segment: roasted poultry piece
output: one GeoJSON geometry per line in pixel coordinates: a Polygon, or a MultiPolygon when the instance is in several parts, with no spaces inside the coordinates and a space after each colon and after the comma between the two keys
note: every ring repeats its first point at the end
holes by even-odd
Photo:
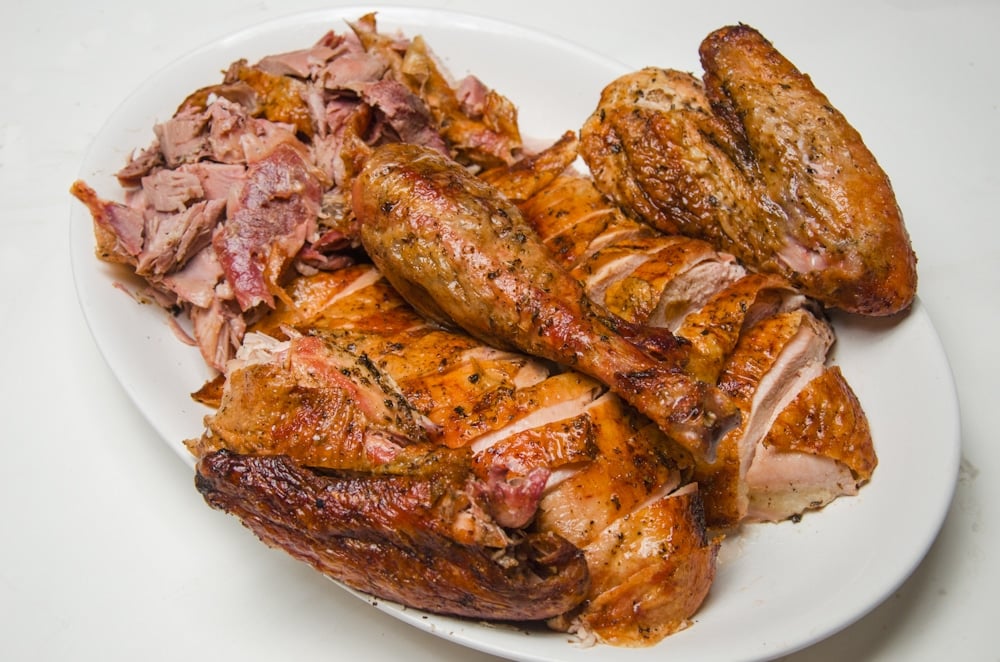
{"type": "Polygon", "coordinates": [[[907,309],[916,293],[916,260],[890,182],[856,130],[817,88],[752,27],[740,25],[716,30],[703,41],[700,51],[704,80],[676,70],[648,68],[621,77],[604,88],[598,106],[581,130],[581,152],[599,188],[632,215],[667,233],[703,238],[754,270],[781,275],[825,305],[864,315],[887,315],[907,309]]]}
{"type": "Polygon", "coordinates": [[[647,333],[610,314],[587,296],[578,280],[568,275],[547,250],[513,204],[493,188],[450,159],[419,146],[392,143],[376,149],[355,181],[352,199],[364,247],[374,263],[404,297],[428,318],[444,325],[456,324],[485,343],[515,349],[557,362],[597,378],[655,422],[673,439],[700,457],[713,457],[718,439],[739,420],[737,411],[712,385],[691,378],[683,369],[686,347],[670,333],[647,333]],[[658,357],[640,347],[641,342],[652,348],[658,357]]]}
{"type": "Polygon", "coordinates": [[[713,578],[719,542],[707,536],[699,493],[690,483],[691,455],[669,441],[657,427],[596,381],[543,360],[486,346],[465,334],[442,329],[419,316],[370,264],[295,279],[287,290],[288,300],[255,325],[227,374],[222,401],[202,437],[188,443],[198,462],[198,486],[210,504],[239,516],[260,537],[356,588],[422,609],[487,618],[548,619],[551,627],[588,634],[618,645],[648,645],[685,626],[707,595],[713,578]]]}
{"type": "MultiPolygon", "coordinates": [[[[594,301],[633,323],[665,327],[688,342],[687,370],[698,378],[719,386],[741,410],[741,422],[721,439],[714,462],[695,457],[694,479],[703,498],[708,524],[728,528],[745,521],[786,519],[826,504],[838,496],[854,494],[870,478],[877,461],[867,420],[861,405],[839,370],[826,361],[835,336],[819,308],[779,276],[747,272],[731,255],[716,251],[705,241],[663,234],[630,218],[604,198],[590,179],[568,171],[549,183],[531,191],[519,208],[545,244],[594,301]]],[[[524,176],[505,181],[502,171],[489,175],[504,187],[524,176]]]]}
{"type": "Polygon", "coordinates": [[[238,516],[263,542],[282,549],[357,590],[435,612],[490,619],[535,620],[562,613],[582,601],[588,587],[587,565],[580,550],[555,534],[527,534],[500,550],[456,539],[453,530],[464,513],[454,502],[464,500],[465,475],[457,472],[467,465],[467,458],[422,458],[417,466],[389,467],[375,475],[326,475],[305,468],[284,455],[242,455],[221,451],[209,454],[199,462],[196,486],[210,505],[238,516]]]}

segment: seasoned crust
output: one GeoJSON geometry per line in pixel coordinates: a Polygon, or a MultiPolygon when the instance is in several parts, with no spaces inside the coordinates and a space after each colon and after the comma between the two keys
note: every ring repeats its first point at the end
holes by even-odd
{"type": "Polygon", "coordinates": [[[701,45],[704,81],[679,71],[649,68],[621,77],[605,88],[598,106],[581,130],[581,152],[601,190],[631,215],[669,233],[680,233],[708,240],[755,270],[779,274],[825,305],[864,315],[888,315],[907,309],[916,294],[916,260],[891,184],[858,133],[815,86],[754,29],[742,25],[715,30],[701,45]]]}

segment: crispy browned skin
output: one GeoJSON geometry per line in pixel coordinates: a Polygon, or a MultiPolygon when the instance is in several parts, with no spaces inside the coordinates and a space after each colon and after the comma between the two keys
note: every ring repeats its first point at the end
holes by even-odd
{"type": "Polygon", "coordinates": [[[860,485],[871,479],[878,462],[871,440],[870,425],[858,399],[838,367],[834,366],[812,381],[778,417],[764,440],[764,444],[783,452],[800,452],[818,455],[836,460],[847,466],[860,485]]]}
{"type": "Polygon", "coordinates": [[[379,476],[323,476],[308,470],[283,456],[247,456],[219,450],[200,459],[195,484],[210,505],[238,516],[264,543],[280,548],[355,589],[434,612],[489,619],[536,620],[561,614],[582,601],[589,583],[587,565],[581,550],[553,534],[530,534],[504,551],[456,542],[449,531],[456,513],[450,509],[449,495],[462,487],[455,482],[465,474],[465,453],[446,451],[427,465],[379,476]]]}
{"type": "Polygon", "coordinates": [[[694,479],[704,500],[705,520],[712,526],[731,528],[747,518],[773,520],[797,516],[807,509],[817,508],[842,495],[855,493],[874,468],[875,454],[870,432],[859,401],[836,368],[822,366],[834,336],[815,305],[779,276],[734,269],[729,256],[717,252],[703,241],[678,235],[665,235],[625,215],[601,196],[589,179],[565,173],[520,205],[523,214],[558,260],[580,280],[591,297],[598,298],[612,312],[636,323],[664,325],[689,342],[686,372],[723,388],[742,412],[741,423],[720,441],[714,462],[695,461],[694,479]]]}
{"type": "Polygon", "coordinates": [[[200,439],[188,441],[188,448],[198,457],[222,448],[245,454],[283,454],[306,466],[327,469],[366,471],[393,458],[404,448],[428,441],[427,425],[415,411],[395,384],[363,354],[357,355],[339,348],[337,344],[321,337],[295,337],[276,358],[233,369],[231,363],[218,410],[205,420],[207,431],[200,439]]]}
{"type": "Polygon", "coordinates": [[[591,572],[591,587],[584,605],[550,624],[558,628],[578,628],[596,635],[603,642],[625,646],[647,646],[687,626],[708,593],[714,579],[719,542],[707,536],[702,500],[695,484],[689,484],[665,495],[662,488],[651,495],[651,486],[664,485],[664,467],[657,455],[659,429],[615,398],[604,397],[587,411],[594,429],[614,432],[595,436],[598,452],[593,461],[581,466],[580,471],[544,494],[537,523],[538,529],[557,533],[584,550],[591,572]]]}
{"type": "Polygon", "coordinates": [[[479,174],[479,178],[489,183],[510,200],[516,203],[524,202],[548,185],[567,169],[578,156],[579,141],[575,132],[566,132],[557,141],[547,148],[537,153],[525,156],[512,164],[489,169],[479,174]]]}
{"type": "Polygon", "coordinates": [[[456,324],[484,342],[516,349],[566,365],[598,379],[661,426],[672,439],[701,456],[712,455],[718,438],[735,423],[738,413],[715,388],[690,378],[679,368],[684,352],[671,336],[666,350],[672,360],[655,359],[621,335],[626,323],[590,301],[577,280],[558,265],[512,203],[456,163],[429,150],[414,145],[394,144],[378,148],[355,182],[352,199],[364,246],[378,268],[406,299],[429,318],[444,324],[456,324]]]}
{"type": "Polygon", "coordinates": [[[871,477],[878,463],[872,442],[869,424],[858,399],[838,368],[834,366],[826,369],[808,383],[776,418],[774,423],[758,447],[752,464],[745,478],[750,487],[747,517],[752,520],[771,520],[800,516],[807,511],[821,508],[843,494],[855,494],[871,477]]]}
{"type": "Polygon", "coordinates": [[[692,616],[705,599],[713,583],[720,540],[710,540],[706,534],[700,499],[693,485],[668,498],[661,499],[615,522],[585,548],[586,556],[601,562],[600,570],[593,570],[594,585],[586,609],[579,617],[584,629],[600,633],[606,643],[624,646],[642,646],[651,644],[690,625],[692,616]],[[661,564],[644,562],[650,548],[661,549],[661,564]]]}
{"type": "Polygon", "coordinates": [[[269,121],[283,123],[294,127],[295,131],[307,137],[313,137],[313,127],[306,100],[308,85],[293,77],[270,74],[256,67],[249,67],[245,59],[233,63],[227,71],[223,83],[202,88],[189,95],[180,105],[177,112],[192,108],[202,110],[207,107],[209,98],[214,95],[244,104],[252,115],[264,117],[269,121]]]}
{"type": "MultiPolygon", "coordinates": [[[[693,485],[673,491],[691,471],[689,454],[667,440],[659,428],[591,379],[572,371],[549,374],[549,362],[486,347],[461,332],[450,332],[429,325],[404,303],[384,279],[370,279],[376,273],[370,265],[358,265],[340,271],[297,278],[287,289],[293,303],[281,304],[256,329],[274,332],[291,327],[323,334],[365,355],[389,376],[413,406],[440,428],[437,442],[471,449],[471,481],[479,485],[504,485],[526,484],[539,470],[552,472],[528,531],[556,534],[583,550],[592,580],[584,602],[548,623],[559,630],[573,630],[582,626],[599,640],[620,645],[648,645],[688,624],[710,587],[719,542],[706,538],[702,503],[693,485]]],[[[357,462],[357,452],[372,426],[364,417],[343,415],[359,401],[352,388],[317,388],[322,371],[289,371],[298,362],[294,357],[318,339],[306,336],[294,341],[287,353],[292,359],[233,371],[222,408],[208,423],[213,434],[197,446],[285,454],[310,467],[371,469],[371,462],[357,462]],[[247,437],[247,424],[262,433],[247,437]]],[[[465,518],[469,541],[501,548],[507,536],[482,514],[465,518]]],[[[420,457],[420,445],[396,447],[397,457],[420,457]]],[[[485,505],[493,512],[496,503],[488,498],[485,505]]]]}
{"type": "Polygon", "coordinates": [[[754,269],[780,274],[828,306],[868,315],[892,314],[908,308],[916,292],[916,260],[890,182],[856,130],[814,85],[754,29],[743,25],[719,29],[707,37],[700,48],[705,83],[678,71],[647,68],[611,82],[581,133],[581,151],[599,187],[632,214],[669,233],[681,233],[706,239],[719,248],[733,253],[754,269]]]}

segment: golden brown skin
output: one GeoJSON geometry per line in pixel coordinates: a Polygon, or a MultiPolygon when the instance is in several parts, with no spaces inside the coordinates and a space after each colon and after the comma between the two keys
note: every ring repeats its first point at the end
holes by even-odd
{"type": "Polygon", "coordinates": [[[830,366],[808,383],[776,418],[774,423],[759,445],[746,479],[750,487],[747,517],[752,520],[771,521],[802,516],[806,511],[821,508],[839,496],[857,494],[859,488],[869,481],[878,462],[872,442],[869,423],[857,397],[838,368],[830,366]]]}
{"type": "MultiPolygon", "coordinates": [[[[632,263],[600,276],[604,306],[613,313],[637,323],[667,325],[688,342],[687,373],[722,387],[742,411],[741,424],[720,440],[714,462],[694,461],[694,472],[709,525],[729,528],[749,518],[784,519],[823,505],[841,495],[854,493],[867,478],[875,460],[873,442],[860,403],[836,368],[820,366],[834,337],[816,306],[778,275],[720,269],[727,261],[704,241],[676,235],[665,235],[627,216],[603,198],[589,179],[564,173],[519,206],[525,217],[559,261],[583,282],[588,293],[595,298],[593,274],[602,272],[604,263],[637,252],[651,256],[646,262],[632,263]],[[807,383],[808,375],[823,373],[807,383]]],[[[584,504],[583,498],[568,501],[584,504]]]]}
{"type": "Polygon", "coordinates": [[[821,324],[810,314],[802,309],[771,315],[744,332],[735,348],[726,356],[718,383],[733,399],[744,413],[744,426],[734,430],[720,443],[716,462],[712,464],[700,464],[695,467],[695,478],[706,502],[706,519],[713,526],[726,527],[738,524],[746,514],[749,495],[745,477],[748,466],[747,458],[752,456],[755,444],[747,445],[745,426],[751,423],[751,412],[754,407],[754,399],[763,379],[775,366],[784,348],[801,327],[821,324]]]}
{"type": "Polygon", "coordinates": [[[670,437],[699,456],[712,456],[716,442],[735,422],[738,414],[712,386],[692,379],[681,370],[682,349],[668,333],[660,337],[669,344],[662,347],[672,360],[655,359],[623,336],[626,323],[592,302],[583,291],[582,285],[553,259],[514,205],[487,184],[475,178],[455,162],[422,147],[392,143],[378,148],[356,180],[352,197],[355,214],[360,221],[362,242],[374,263],[406,300],[430,319],[443,324],[457,324],[478,339],[558,362],[598,379],[661,426],[670,437]]]}
{"type": "Polygon", "coordinates": [[[230,66],[223,83],[199,89],[187,97],[178,108],[177,113],[189,109],[205,110],[211,96],[219,96],[244,104],[253,116],[292,126],[297,133],[312,138],[313,126],[309,110],[305,100],[307,87],[305,83],[292,77],[270,74],[254,66],[249,66],[245,60],[239,60],[230,66]]]}
{"type": "MultiPolygon", "coordinates": [[[[614,433],[594,435],[598,451],[592,462],[582,465],[580,471],[547,492],[541,503],[537,524],[538,529],[555,533],[580,547],[585,553],[591,573],[591,587],[581,607],[549,623],[558,629],[579,628],[596,636],[600,641],[621,646],[648,646],[687,626],[709,591],[714,578],[719,541],[710,539],[706,530],[702,500],[696,486],[691,483],[665,495],[662,486],[669,481],[659,449],[663,448],[658,427],[637,415],[619,399],[605,396],[586,411],[595,430],[608,430],[614,433]]],[[[682,467],[686,458],[675,458],[682,467]]]]}
{"type": "MultiPolygon", "coordinates": [[[[568,542],[583,553],[591,580],[579,605],[547,621],[552,628],[571,631],[582,626],[600,641],[625,646],[649,645],[687,625],[710,589],[719,542],[707,537],[701,500],[691,484],[682,488],[691,472],[689,454],[668,441],[660,429],[594,380],[572,371],[551,373],[549,362],[487,347],[463,334],[426,324],[369,264],[294,279],[286,289],[290,298],[255,326],[253,331],[294,335],[285,350],[230,371],[220,410],[206,421],[211,433],[190,444],[197,457],[209,457],[223,449],[241,457],[236,465],[269,479],[278,469],[306,477],[293,489],[273,489],[256,478],[211,499],[242,518],[263,538],[316,565],[322,571],[379,595],[392,596],[414,606],[441,609],[434,582],[452,582],[441,587],[447,597],[466,590],[485,614],[526,569],[513,567],[514,580],[501,579],[481,558],[485,547],[506,562],[523,551],[514,543],[526,534],[530,545],[568,542]],[[358,527],[357,538],[387,541],[363,577],[349,536],[330,538],[320,531],[350,523],[348,514],[333,514],[318,523],[309,508],[300,515],[303,533],[280,527],[298,503],[307,502],[313,474],[311,467],[338,501],[351,498],[342,488],[362,491],[369,498],[352,506],[370,518],[369,527],[358,527]],[[513,534],[501,530],[495,502],[469,486],[497,485],[498,474],[513,487],[531,480],[540,472],[551,476],[531,524],[513,534]],[[439,428],[432,444],[411,442],[386,428],[376,401],[393,395],[393,384],[415,411],[439,428]],[[370,399],[337,376],[356,362],[329,346],[334,340],[385,373],[370,388],[370,399]],[[409,560],[404,548],[395,549],[393,526],[422,534],[412,542],[445,557],[424,567],[409,560]],[[462,557],[485,575],[473,582],[463,573],[437,574],[462,557]],[[388,500],[395,513],[366,515],[367,509],[379,507],[372,498],[388,500]],[[415,497],[428,489],[441,496],[434,507],[415,497]],[[399,576],[408,578],[405,586],[390,587],[399,576]],[[472,497],[481,508],[461,507],[472,497]],[[272,462],[260,456],[284,456],[272,462]]],[[[557,585],[567,591],[559,600],[578,600],[575,560],[552,570],[538,588],[532,580],[523,584],[525,609],[536,599],[536,587],[552,605],[557,585]]],[[[405,434],[405,420],[389,426],[405,434]]]]}
{"type": "Polygon", "coordinates": [[[859,485],[869,481],[879,461],[871,442],[870,425],[858,399],[838,367],[834,366],[826,370],[809,384],[786,409],[779,415],[762,443],[783,452],[802,452],[830,458],[848,466],[859,485]]]}
{"type": "Polygon", "coordinates": [[[686,234],[711,241],[718,248],[732,253],[753,269],[782,275],[825,305],[870,316],[897,313],[910,306],[916,291],[916,260],[890,182],[856,130],[814,85],[753,28],[742,25],[720,29],[707,37],[700,48],[705,83],[678,71],[648,68],[615,80],[603,92],[598,107],[581,130],[581,152],[601,189],[630,213],[666,232],[686,234]]]}
{"type": "MultiPolygon", "coordinates": [[[[676,235],[664,235],[623,215],[618,209],[607,205],[589,178],[564,174],[520,205],[526,219],[538,232],[541,239],[567,268],[584,283],[585,289],[593,296],[589,275],[598,268],[605,256],[643,251],[653,256],[630,272],[617,274],[605,290],[603,304],[612,313],[637,324],[650,324],[655,311],[660,307],[667,317],[674,307],[687,301],[661,303],[664,292],[683,270],[711,255],[719,255],[708,243],[676,235]]],[[[716,282],[717,292],[702,306],[688,314],[674,333],[688,342],[687,373],[709,383],[717,382],[722,363],[734,347],[745,319],[754,306],[792,292],[791,287],[785,280],[773,275],[747,274],[729,286],[716,282]]]]}
{"type": "Polygon", "coordinates": [[[303,336],[293,338],[279,354],[270,360],[234,368],[231,362],[218,410],[205,420],[207,431],[200,439],[188,441],[188,448],[198,457],[222,448],[245,454],[284,454],[308,467],[358,471],[366,471],[395,457],[406,447],[428,441],[430,423],[421,418],[392,379],[376,367],[369,357],[348,352],[329,340],[318,336],[303,336]]]}
{"type": "Polygon", "coordinates": [[[691,485],[669,497],[658,500],[615,522],[583,549],[592,569],[592,586],[586,606],[578,618],[585,630],[599,633],[605,643],[634,647],[650,645],[690,625],[692,616],[705,599],[714,580],[720,541],[707,537],[698,491],[691,485]],[[649,563],[650,548],[660,550],[659,563],[649,563]]]}
{"type": "Polygon", "coordinates": [[[579,141],[575,132],[566,132],[554,143],[540,152],[524,156],[512,164],[501,166],[486,170],[479,174],[479,178],[490,184],[511,201],[519,204],[529,199],[550,184],[568,168],[578,156],[579,141]]]}

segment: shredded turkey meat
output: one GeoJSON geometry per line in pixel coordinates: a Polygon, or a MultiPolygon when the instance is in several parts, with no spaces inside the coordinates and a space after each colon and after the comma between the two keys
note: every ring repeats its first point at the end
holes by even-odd
{"type": "Polygon", "coordinates": [[[100,259],[126,264],[147,282],[157,300],[173,310],[183,310],[192,321],[191,332],[207,363],[221,371],[239,347],[245,327],[274,306],[285,282],[296,273],[338,269],[363,258],[350,205],[350,183],[371,150],[382,142],[418,143],[471,166],[495,166],[513,163],[523,152],[513,104],[472,76],[451,84],[422,39],[380,34],[372,13],[350,23],[350,31],[326,33],[313,47],[267,56],[252,65],[241,59],[230,66],[221,83],[195,91],[182,101],[173,116],[155,126],[152,144],[134,154],[117,175],[126,192],[124,203],[103,198],[83,181],[75,182],[70,191],[92,211],[100,259]]]}

